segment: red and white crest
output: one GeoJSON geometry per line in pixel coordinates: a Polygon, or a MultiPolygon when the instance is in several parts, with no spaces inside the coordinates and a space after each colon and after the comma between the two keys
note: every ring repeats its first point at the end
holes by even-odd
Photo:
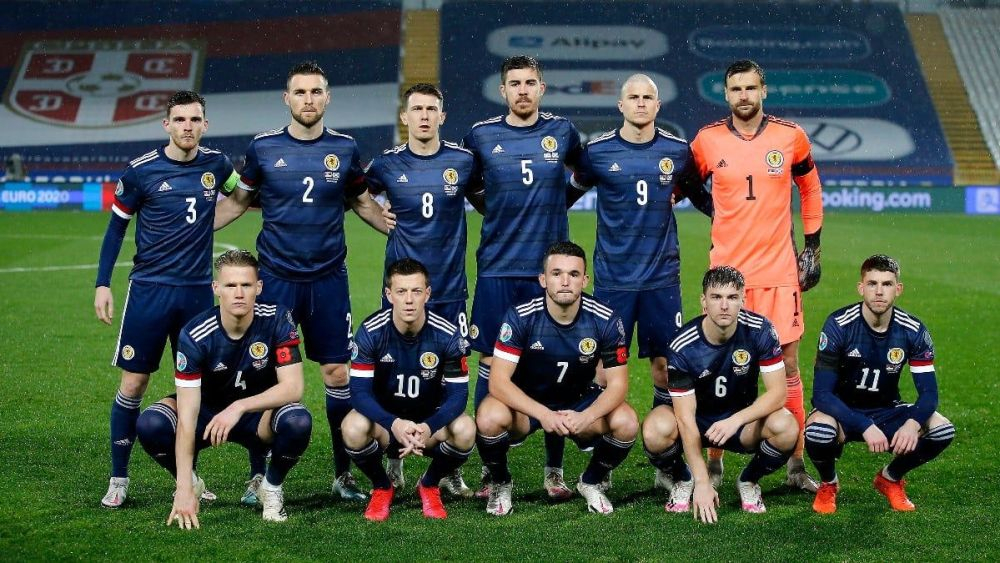
{"type": "Polygon", "coordinates": [[[179,90],[196,90],[200,84],[204,58],[203,44],[190,41],[97,40],[31,41],[24,45],[11,87],[7,91],[5,102],[12,110],[31,119],[62,126],[88,128],[113,127],[161,118],[170,95],[179,90]]]}

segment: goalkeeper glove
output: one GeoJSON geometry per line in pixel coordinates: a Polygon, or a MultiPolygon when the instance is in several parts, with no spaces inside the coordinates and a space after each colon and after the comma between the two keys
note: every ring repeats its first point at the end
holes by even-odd
{"type": "Polygon", "coordinates": [[[821,275],[821,266],[820,259],[821,253],[819,243],[819,230],[814,235],[806,235],[805,240],[806,244],[802,252],[798,254],[797,261],[798,275],[801,291],[805,292],[814,287],[819,283],[821,275]]]}

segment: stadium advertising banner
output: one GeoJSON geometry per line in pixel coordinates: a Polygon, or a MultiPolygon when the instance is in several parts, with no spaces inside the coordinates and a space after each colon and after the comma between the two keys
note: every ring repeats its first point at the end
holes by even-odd
{"type": "Polygon", "coordinates": [[[571,119],[586,137],[621,126],[622,118],[616,107],[619,85],[632,73],[642,72],[655,79],[662,101],[658,124],[690,140],[702,126],[730,113],[723,96],[723,73],[728,64],[743,57],[757,60],[766,70],[768,90],[764,111],[799,122],[809,135],[824,184],[849,187],[882,186],[951,186],[953,163],[899,9],[891,3],[764,4],[752,10],[737,9],[731,2],[701,2],[658,4],[613,2],[578,4],[530,3],[530,9],[512,10],[503,2],[445,3],[442,12],[442,74],[449,115],[444,136],[459,140],[475,122],[507,111],[498,91],[500,62],[507,56],[528,53],[542,61],[547,89],[541,108],[571,119]]]}
{"type": "Polygon", "coordinates": [[[161,123],[167,98],[178,89],[195,89],[206,97],[209,128],[202,144],[226,152],[237,164],[254,134],[286,125],[290,119],[282,98],[287,72],[294,63],[315,59],[326,71],[333,96],[325,118],[327,126],[355,136],[366,159],[394,142],[398,89],[400,9],[396,1],[305,3],[286,0],[261,3],[218,2],[183,3],[183,10],[167,10],[157,3],[60,3],[60,17],[52,18],[49,10],[10,9],[0,27],[0,84],[6,84],[0,115],[0,157],[21,154],[32,178],[39,180],[115,180],[129,160],[166,141],[161,123]]]}

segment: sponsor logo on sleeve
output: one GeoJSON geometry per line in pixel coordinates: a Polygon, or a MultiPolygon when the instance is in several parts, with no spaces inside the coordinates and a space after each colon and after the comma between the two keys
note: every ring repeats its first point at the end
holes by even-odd
{"type": "Polygon", "coordinates": [[[176,356],[176,367],[177,371],[183,372],[188,366],[188,360],[185,354],[179,351],[176,356]]]}
{"type": "MultiPolygon", "coordinates": [[[[504,343],[508,342],[512,337],[512,327],[506,322],[501,325],[499,333],[499,340],[504,343]]],[[[475,327],[475,325],[472,326],[475,327]]]]}

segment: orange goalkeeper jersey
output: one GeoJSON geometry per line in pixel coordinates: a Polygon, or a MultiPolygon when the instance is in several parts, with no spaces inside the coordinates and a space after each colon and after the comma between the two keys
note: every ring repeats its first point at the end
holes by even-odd
{"type": "Polygon", "coordinates": [[[711,266],[730,265],[743,272],[747,287],[798,286],[796,257],[794,252],[791,207],[793,179],[800,192],[804,233],[813,234],[822,226],[821,184],[811,155],[809,140],[802,128],[793,122],[766,115],[753,138],[746,138],[734,128],[731,117],[708,125],[700,130],[691,145],[697,167],[704,182],[711,177],[714,214],[711,231],[712,247],[710,254],[711,266]]]}

